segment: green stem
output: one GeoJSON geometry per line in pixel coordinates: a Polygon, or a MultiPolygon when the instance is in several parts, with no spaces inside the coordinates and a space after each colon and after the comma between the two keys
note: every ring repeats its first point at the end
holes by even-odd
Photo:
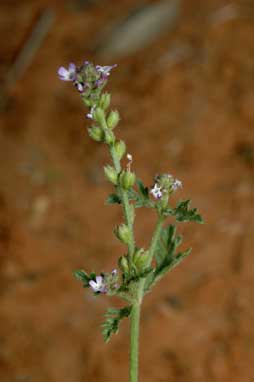
{"type": "Polygon", "coordinates": [[[132,306],[130,321],[130,363],[129,382],[138,382],[138,366],[139,346],[139,337],[140,315],[140,309],[141,311],[140,303],[136,302],[132,306]]]}

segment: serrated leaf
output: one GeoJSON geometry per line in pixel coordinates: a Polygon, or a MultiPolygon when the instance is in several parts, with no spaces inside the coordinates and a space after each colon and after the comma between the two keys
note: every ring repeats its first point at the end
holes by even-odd
{"type": "Polygon", "coordinates": [[[203,223],[203,220],[201,216],[198,212],[197,208],[192,208],[194,209],[189,208],[191,201],[189,200],[184,200],[179,202],[178,201],[176,208],[172,209],[169,209],[165,212],[169,215],[173,215],[176,217],[176,221],[178,222],[182,222],[193,221],[198,223],[201,224],[203,223]]]}
{"type": "Polygon", "coordinates": [[[121,199],[117,194],[113,193],[111,194],[107,197],[106,202],[108,204],[121,204],[121,199]]]}
{"type": "Polygon", "coordinates": [[[103,337],[105,342],[107,343],[110,339],[113,333],[117,334],[119,330],[119,325],[121,320],[124,318],[129,316],[131,312],[131,306],[126,306],[126,307],[119,309],[111,308],[107,309],[107,311],[105,314],[106,319],[104,323],[102,325],[103,330],[102,331],[103,337]]]}
{"type": "Polygon", "coordinates": [[[179,237],[175,238],[176,228],[176,227],[172,225],[169,225],[162,230],[160,239],[157,244],[154,255],[156,261],[157,267],[159,267],[164,263],[165,259],[168,259],[173,257],[175,252],[176,246],[180,244],[180,239],[179,237]]]}
{"type": "Polygon", "coordinates": [[[176,248],[181,244],[182,240],[182,235],[176,235],[176,227],[173,225],[169,225],[163,229],[161,233],[160,239],[157,244],[154,255],[156,262],[156,266],[153,271],[146,279],[145,287],[145,291],[150,290],[152,286],[168,272],[180,263],[186,256],[190,254],[191,249],[181,252],[176,255],[176,248]]]}
{"type": "Polygon", "coordinates": [[[144,289],[145,293],[149,292],[154,285],[167,273],[171,271],[178,265],[190,254],[192,249],[190,248],[185,251],[179,253],[166,264],[166,263],[162,266],[160,268],[156,268],[153,273],[146,279],[145,287],[144,289]]]}

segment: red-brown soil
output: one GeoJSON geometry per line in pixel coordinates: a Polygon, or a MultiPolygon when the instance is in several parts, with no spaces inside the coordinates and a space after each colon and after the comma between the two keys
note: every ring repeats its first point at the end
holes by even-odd
{"type": "MultiPolygon", "coordinates": [[[[217,17],[216,11],[229,3],[221,0],[185,1],[182,15],[176,27],[134,55],[106,61],[94,53],[94,44],[102,37],[104,29],[128,13],[139,2],[132,0],[106,0],[80,10],[68,6],[71,2],[54,2],[55,20],[47,37],[22,77],[11,88],[1,114],[0,147],[0,271],[1,299],[0,322],[0,382],[24,381],[41,382],[128,381],[128,322],[123,322],[120,332],[107,346],[103,343],[100,326],[105,308],[119,304],[104,297],[95,298],[72,277],[72,270],[79,268],[98,271],[112,269],[123,249],[112,233],[111,227],[121,222],[121,210],[116,206],[105,206],[105,199],[112,188],[104,181],[102,166],[109,160],[106,148],[91,141],[86,131],[85,111],[75,91],[69,85],[58,80],[56,73],[58,67],[71,61],[80,63],[86,58],[102,64],[118,62],[119,66],[112,76],[108,87],[113,95],[113,104],[121,113],[121,125],[117,133],[127,142],[129,152],[133,153],[135,170],[150,186],[155,173],[170,172],[183,181],[184,188],[177,195],[182,198],[190,197],[203,214],[207,224],[200,226],[193,224],[179,225],[179,231],[184,233],[184,246],[193,246],[193,254],[179,267],[164,279],[145,300],[142,313],[140,380],[150,382],[254,382],[254,325],[253,205],[254,125],[254,15],[252,1],[235,1],[236,15],[230,19],[217,17]],[[180,58],[172,53],[172,47],[180,47],[180,58]]],[[[0,71],[2,80],[29,33],[35,17],[50,1],[13,1],[1,4],[1,62],[0,71]]],[[[138,210],[137,237],[139,244],[147,245],[155,222],[154,214],[138,210]]]]}

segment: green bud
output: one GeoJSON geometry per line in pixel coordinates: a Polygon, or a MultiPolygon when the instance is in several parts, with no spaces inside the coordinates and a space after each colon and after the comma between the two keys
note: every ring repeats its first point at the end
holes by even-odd
{"type": "Polygon", "coordinates": [[[122,224],[115,229],[115,234],[117,238],[125,244],[129,244],[131,239],[131,233],[129,228],[126,224],[122,224]]]}
{"type": "Polygon", "coordinates": [[[103,93],[101,96],[99,104],[100,104],[100,106],[104,111],[108,109],[109,105],[110,105],[111,97],[109,93],[103,93]]]}
{"type": "Polygon", "coordinates": [[[109,129],[113,130],[117,125],[120,119],[120,117],[118,111],[111,111],[108,116],[107,119],[107,125],[109,129]]]}
{"type": "Polygon", "coordinates": [[[99,127],[95,126],[92,126],[92,127],[88,129],[88,133],[91,138],[98,142],[100,142],[104,141],[104,134],[103,130],[99,127]]]}
{"type": "Polygon", "coordinates": [[[115,152],[119,160],[121,160],[126,151],[126,145],[124,141],[120,140],[120,141],[115,142],[114,149],[115,147],[115,152]]]}
{"type": "Polygon", "coordinates": [[[149,251],[144,252],[143,248],[141,248],[136,251],[133,257],[133,262],[137,269],[137,270],[141,271],[145,269],[148,265],[149,255],[149,251]]]}
{"type": "Polygon", "coordinates": [[[118,263],[119,267],[124,274],[125,274],[129,272],[129,268],[128,261],[126,257],[127,256],[123,256],[119,258],[118,263]]]}
{"type": "Polygon", "coordinates": [[[105,113],[103,109],[99,107],[97,107],[94,112],[94,118],[103,128],[105,124],[105,113]]]}
{"type": "Polygon", "coordinates": [[[113,132],[109,130],[105,130],[105,141],[108,145],[112,145],[115,141],[115,136],[113,132]]]}
{"type": "Polygon", "coordinates": [[[128,171],[122,171],[120,175],[120,183],[123,188],[127,190],[131,188],[135,183],[136,178],[135,173],[128,171]]]}
{"type": "Polygon", "coordinates": [[[117,185],[118,181],[118,175],[116,171],[112,166],[108,165],[104,167],[104,172],[107,179],[108,180],[115,185],[117,185]]]}

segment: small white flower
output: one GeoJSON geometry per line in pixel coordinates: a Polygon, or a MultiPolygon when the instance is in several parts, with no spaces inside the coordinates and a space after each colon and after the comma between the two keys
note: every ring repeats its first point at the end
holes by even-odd
{"type": "Polygon", "coordinates": [[[132,162],[133,158],[131,154],[128,153],[127,155],[127,159],[131,162],[132,162]]]}
{"type": "Polygon", "coordinates": [[[175,191],[179,188],[183,187],[182,186],[182,182],[180,180],[176,179],[175,179],[172,185],[172,189],[175,191]]]}
{"type": "Polygon", "coordinates": [[[89,119],[93,119],[93,115],[95,111],[96,107],[95,105],[93,106],[92,107],[89,112],[89,113],[86,114],[86,117],[89,119]]]}
{"type": "Polygon", "coordinates": [[[106,293],[106,287],[103,276],[98,275],[100,276],[96,276],[96,281],[92,280],[89,281],[89,284],[91,288],[94,292],[106,293]]]}
{"type": "Polygon", "coordinates": [[[96,68],[97,72],[102,74],[104,76],[108,77],[110,75],[110,71],[115,67],[118,65],[116,64],[115,64],[111,66],[103,66],[97,65],[96,68]]]}
{"type": "Polygon", "coordinates": [[[64,81],[73,81],[75,79],[76,75],[76,65],[72,63],[70,63],[68,69],[64,68],[63,66],[58,69],[58,74],[60,79],[64,81]]]}
{"type": "Polygon", "coordinates": [[[76,83],[78,84],[76,86],[79,92],[83,92],[84,88],[84,85],[80,83],[76,83]]]}
{"type": "Polygon", "coordinates": [[[160,185],[159,187],[157,183],[156,182],[154,186],[150,191],[150,192],[156,199],[160,199],[162,196],[162,191],[160,185]]]}

